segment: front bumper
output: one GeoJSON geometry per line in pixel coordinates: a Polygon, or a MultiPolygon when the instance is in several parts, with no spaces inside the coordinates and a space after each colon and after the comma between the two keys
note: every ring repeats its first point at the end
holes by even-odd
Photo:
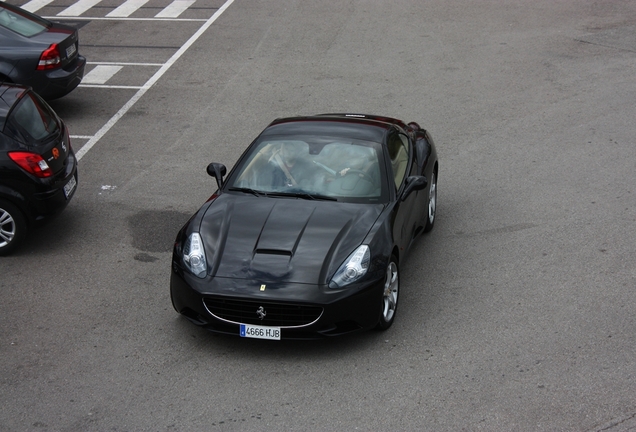
{"type": "Polygon", "coordinates": [[[178,263],[173,262],[173,268],[171,274],[171,296],[174,308],[193,323],[214,332],[239,336],[239,323],[267,326],[281,327],[281,339],[313,339],[339,335],[372,328],[377,325],[381,311],[381,301],[384,282],[380,280],[353,285],[344,289],[333,290],[325,286],[287,283],[283,284],[269,283],[262,289],[262,282],[241,279],[213,278],[200,279],[183,270],[178,263]],[[261,307],[270,312],[261,320],[256,312],[261,307]]]}

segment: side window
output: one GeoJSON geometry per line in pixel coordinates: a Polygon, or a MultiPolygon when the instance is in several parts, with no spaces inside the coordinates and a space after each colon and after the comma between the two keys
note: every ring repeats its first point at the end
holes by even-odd
{"type": "Polygon", "coordinates": [[[391,161],[391,165],[393,173],[394,182],[396,189],[399,189],[405,177],[409,159],[409,149],[408,138],[404,135],[395,133],[390,136],[388,140],[388,150],[391,161]]]}

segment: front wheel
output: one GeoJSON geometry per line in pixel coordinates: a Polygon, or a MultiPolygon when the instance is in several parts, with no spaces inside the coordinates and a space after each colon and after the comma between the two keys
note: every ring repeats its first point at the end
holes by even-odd
{"type": "Polygon", "coordinates": [[[26,223],[24,217],[18,208],[6,201],[0,199],[0,255],[6,255],[10,253],[18,246],[22,239],[26,234],[26,223]]]}
{"type": "Polygon", "coordinates": [[[399,270],[396,257],[392,255],[386,270],[385,280],[381,303],[381,309],[379,321],[377,327],[380,330],[386,330],[391,326],[394,320],[398,305],[399,283],[399,270]]]}

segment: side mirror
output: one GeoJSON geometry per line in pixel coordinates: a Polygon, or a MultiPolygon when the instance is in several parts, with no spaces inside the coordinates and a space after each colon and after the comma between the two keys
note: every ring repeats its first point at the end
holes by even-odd
{"type": "Polygon", "coordinates": [[[215,178],[217,182],[218,188],[221,189],[223,182],[223,178],[227,171],[225,165],[218,163],[210,163],[207,168],[207,173],[211,176],[215,178]]]}
{"type": "Polygon", "coordinates": [[[428,182],[425,176],[409,176],[406,180],[406,184],[400,200],[403,201],[408,197],[411,192],[418,190],[422,190],[426,188],[428,184],[428,182]]]}

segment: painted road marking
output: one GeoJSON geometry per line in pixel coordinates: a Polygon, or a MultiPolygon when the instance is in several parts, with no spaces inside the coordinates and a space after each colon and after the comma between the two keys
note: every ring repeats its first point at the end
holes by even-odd
{"type": "MultiPolygon", "coordinates": [[[[70,17],[74,21],[100,21],[98,20],[107,21],[153,21],[157,22],[161,21],[178,22],[206,22],[206,19],[188,18],[148,18],[114,17],[94,17],[76,16],[70,17]]],[[[51,20],[59,20],[67,17],[57,16],[42,16],[43,18],[51,20]]]]}
{"type": "Polygon", "coordinates": [[[98,4],[102,0],[80,0],[75,3],[57,14],[57,16],[71,16],[75,17],[80,15],[87,11],[91,8],[98,4]]]}
{"type": "Polygon", "coordinates": [[[229,7],[235,0],[227,0],[197,31],[194,35],[189,38],[185,43],[146,83],[143,87],[139,89],[127,103],[112,117],[109,120],[89,141],[76,152],[76,159],[79,160],[94,147],[94,146],[131,108],[171,67],[229,7]]]}
{"type": "Polygon", "coordinates": [[[162,67],[165,63],[146,63],[124,62],[87,62],[87,65],[97,65],[94,69],[85,75],[78,87],[93,88],[126,89],[132,89],[137,90],[143,88],[143,86],[119,85],[108,85],[107,82],[112,76],[125,66],[158,67],[156,68],[162,67]]]}
{"type": "Polygon", "coordinates": [[[175,0],[160,12],[154,16],[157,18],[176,18],[193,4],[194,4],[195,0],[175,0]]]}
{"type": "MultiPolygon", "coordinates": [[[[110,12],[104,17],[79,17],[90,9],[100,3],[101,0],[80,0],[58,13],[56,17],[43,17],[49,19],[54,19],[57,17],[72,17],[93,20],[124,19],[146,21],[150,21],[166,19],[176,19],[191,6],[195,3],[196,0],[175,0],[156,14],[154,18],[128,18],[135,12],[151,0],[127,0],[110,12]]],[[[20,7],[26,10],[33,13],[54,2],[56,0],[31,0],[20,7]]],[[[207,21],[204,19],[181,19],[178,21],[207,21]]]]}
{"type": "Polygon", "coordinates": [[[105,16],[109,17],[127,17],[136,11],[148,2],[150,0],[127,0],[122,4],[112,11],[105,16]]]}
{"type": "Polygon", "coordinates": [[[122,69],[122,66],[116,65],[98,65],[85,75],[82,80],[82,84],[104,84],[111,78],[120,70],[122,69]]]}
{"type": "Polygon", "coordinates": [[[108,65],[131,66],[143,66],[160,67],[164,65],[164,63],[150,63],[128,62],[97,62],[87,61],[87,65],[108,65]]]}
{"type": "Polygon", "coordinates": [[[23,9],[33,13],[34,12],[49,4],[53,2],[55,0],[32,0],[20,7],[24,8],[23,9]]]}

